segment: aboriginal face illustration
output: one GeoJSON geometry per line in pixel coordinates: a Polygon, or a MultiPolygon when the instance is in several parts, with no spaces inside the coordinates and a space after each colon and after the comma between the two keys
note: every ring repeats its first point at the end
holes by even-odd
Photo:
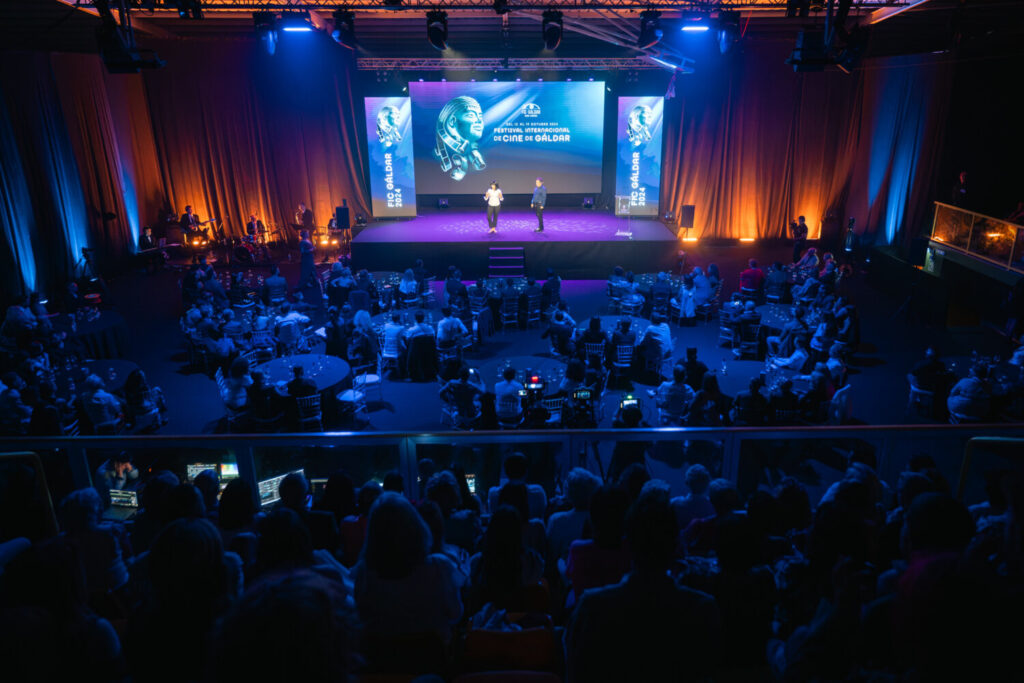
{"type": "Polygon", "coordinates": [[[653,113],[650,107],[643,105],[637,105],[630,112],[627,123],[627,135],[632,147],[639,147],[652,139],[649,126],[653,117],[653,113]]]}
{"type": "Polygon", "coordinates": [[[473,97],[460,96],[451,100],[442,108],[436,123],[436,141],[434,155],[439,160],[442,172],[449,173],[454,180],[462,180],[470,168],[481,170],[486,167],[485,161],[478,149],[478,144],[484,133],[484,119],[481,106],[473,97]]]}
{"type": "Polygon", "coordinates": [[[399,128],[400,112],[395,106],[387,105],[380,109],[377,115],[377,133],[379,141],[387,148],[400,142],[402,138],[399,128]]]}

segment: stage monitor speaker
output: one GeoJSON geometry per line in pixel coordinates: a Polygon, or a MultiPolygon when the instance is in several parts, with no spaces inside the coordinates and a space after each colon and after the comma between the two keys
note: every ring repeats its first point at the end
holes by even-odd
{"type": "Polygon", "coordinates": [[[335,209],[335,216],[336,224],[338,229],[348,229],[351,227],[350,216],[350,211],[348,206],[337,206],[335,209]]]}
{"type": "Polygon", "coordinates": [[[679,227],[685,229],[691,229],[694,227],[695,207],[694,205],[684,205],[680,207],[679,216],[679,227]]]}

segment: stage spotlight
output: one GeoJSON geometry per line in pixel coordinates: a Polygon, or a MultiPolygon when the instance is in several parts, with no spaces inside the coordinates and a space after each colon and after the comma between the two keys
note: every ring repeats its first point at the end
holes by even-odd
{"type": "Polygon", "coordinates": [[[352,50],[356,49],[356,43],[354,27],[354,13],[345,9],[336,9],[333,14],[334,23],[334,27],[331,33],[332,38],[340,45],[352,50]]]}
{"type": "Polygon", "coordinates": [[[731,48],[740,38],[740,13],[737,11],[720,10],[719,15],[718,40],[720,54],[726,54],[731,48]]]}
{"type": "Polygon", "coordinates": [[[448,30],[447,13],[440,10],[433,10],[427,13],[427,35],[429,43],[436,49],[442,51],[448,48],[447,40],[448,38],[448,30]]]}
{"type": "Polygon", "coordinates": [[[191,18],[197,20],[203,19],[201,0],[176,0],[175,3],[180,18],[185,19],[191,18]]]}
{"type": "Polygon", "coordinates": [[[562,14],[560,11],[549,9],[542,14],[542,33],[545,49],[550,50],[556,50],[562,40],[563,30],[562,14]]]}
{"type": "Polygon", "coordinates": [[[660,19],[661,13],[656,10],[651,9],[641,12],[640,30],[637,43],[639,49],[647,49],[657,44],[663,38],[663,32],[660,26],[660,19]]]}
{"type": "Polygon", "coordinates": [[[278,37],[276,25],[276,19],[274,14],[270,12],[255,12],[253,16],[254,23],[257,36],[263,44],[269,55],[275,54],[278,37]]]}
{"type": "Polygon", "coordinates": [[[309,20],[309,13],[304,10],[299,12],[293,12],[282,15],[278,24],[281,31],[292,33],[305,33],[313,30],[309,20]]]}
{"type": "Polygon", "coordinates": [[[686,12],[681,17],[682,21],[681,30],[685,32],[699,33],[708,31],[710,28],[707,15],[699,12],[686,12]]]}
{"type": "Polygon", "coordinates": [[[493,4],[494,10],[498,15],[502,15],[507,14],[510,10],[508,0],[494,0],[493,4]]]}

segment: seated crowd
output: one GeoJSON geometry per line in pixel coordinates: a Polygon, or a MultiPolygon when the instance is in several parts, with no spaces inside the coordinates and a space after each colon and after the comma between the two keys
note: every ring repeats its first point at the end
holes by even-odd
{"type": "MultiPolygon", "coordinates": [[[[59,503],[59,530],[45,525],[36,505],[0,519],[0,641],[9,680],[183,681],[368,680],[450,680],[473,671],[530,670],[569,681],[793,680],[1003,680],[1012,666],[1014,622],[1023,596],[1020,513],[1024,480],[1009,472],[991,480],[989,501],[969,509],[955,499],[929,457],[914,456],[893,491],[880,480],[870,461],[850,460],[846,474],[813,503],[803,485],[791,477],[742,497],[730,481],[713,478],[703,464],[688,466],[685,494],[675,497],[638,462],[606,480],[578,467],[550,489],[527,481],[529,458],[507,454],[500,485],[477,497],[458,466],[436,472],[431,460],[420,460],[420,497],[411,500],[398,472],[356,488],[347,473],[335,471],[314,501],[302,472],[287,474],[279,484],[279,502],[261,510],[244,479],[230,480],[219,496],[215,471],[201,472],[190,485],[169,471],[149,471],[140,488],[141,511],[128,524],[101,519],[102,498],[95,488],[75,491],[59,503]]],[[[7,475],[4,499],[28,505],[25,476],[7,475]]]]}

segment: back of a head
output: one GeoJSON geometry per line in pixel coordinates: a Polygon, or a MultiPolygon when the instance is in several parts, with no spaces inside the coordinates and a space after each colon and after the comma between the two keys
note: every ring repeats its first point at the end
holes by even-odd
{"type": "Polygon", "coordinates": [[[191,484],[181,483],[168,491],[164,508],[164,522],[168,523],[180,519],[197,519],[204,518],[206,514],[205,504],[199,490],[191,484]]]}
{"type": "Polygon", "coordinates": [[[384,492],[375,502],[370,513],[361,559],[367,569],[386,579],[401,579],[409,575],[429,554],[432,543],[430,530],[412,504],[398,493],[384,492]]]}
{"type": "Polygon", "coordinates": [[[437,503],[443,514],[447,517],[455,510],[461,506],[462,501],[458,483],[452,473],[446,470],[437,473],[430,477],[425,487],[425,497],[437,503]]]}
{"type": "Polygon", "coordinates": [[[200,494],[203,499],[206,510],[209,511],[218,506],[218,495],[220,491],[218,475],[214,469],[207,469],[197,474],[193,481],[193,484],[200,494]]]}
{"type": "Polygon", "coordinates": [[[306,506],[306,501],[309,491],[309,485],[303,473],[299,472],[291,472],[284,477],[280,482],[278,491],[282,505],[291,509],[298,511],[304,510],[306,506]]]}
{"type": "Polygon", "coordinates": [[[432,542],[430,552],[433,553],[438,553],[443,551],[444,541],[444,534],[445,520],[440,508],[434,501],[428,500],[423,500],[415,505],[417,511],[430,530],[432,542]]]}
{"type": "Polygon", "coordinates": [[[629,511],[626,518],[626,537],[636,570],[663,571],[671,565],[674,555],[678,532],[678,525],[676,517],[666,497],[658,491],[651,491],[637,499],[629,511]]]}
{"type": "Polygon", "coordinates": [[[517,372],[514,368],[510,367],[506,367],[503,371],[502,375],[503,379],[507,382],[511,382],[516,379],[517,372]]]}
{"type": "Polygon", "coordinates": [[[400,494],[404,494],[404,478],[398,471],[392,470],[385,474],[382,485],[382,492],[392,492],[400,494]]]}
{"type": "Polygon", "coordinates": [[[508,481],[500,489],[498,495],[497,502],[499,506],[510,506],[515,508],[519,513],[521,517],[525,520],[530,518],[529,499],[527,485],[521,482],[515,481],[508,481]]]}
{"type": "Polygon", "coordinates": [[[368,515],[373,504],[382,492],[381,486],[372,480],[365,483],[358,491],[356,495],[357,508],[360,515],[368,515]]]}
{"type": "Polygon", "coordinates": [[[720,478],[711,481],[708,487],[708,493],[710,501],[715,509],[717,516],[722,516],[734,511],[740,507],[740,502],[738,494],[733,484],[727,479],[720,478]]]}
{"type": "Polygon", "coordinates": [[[686,379],[686,372],[685,367],[679,364],[674,365],[672,370],[673,374],[673,381],[677,384],[681,384],[685,383],[686,379]]]}
{"type": "Polygon", "coordinates": [[[421,311],[417,310],[414,315],[414,318],[417,323],[423,323],[425,319],[425,314],[421,311]]]}
{"type": "Polygon", "coordinates": [[[346,681],[356,664],[354,655],[356,620],[345,594],[339,585],[314,573],[304,571],[259,584],[247,592],[225,616],[215,637],[214,680],[224,682],[244,680],[253,683],[288,680],[315,681],[346,681]]]}
{"type": "Polygon", "coordinates": [[[154,540],[148,558],[147,566],[157,602],[165,608],[176,610],[192,609],[208,611],[210,616],[227,594],[227,578],[222,540],[219,531],[206,519],[178,519],[163,529],[154,540]]]}
{"type": "Polygon", "coordinates": [[[572,504],[574,509],[582,511],[589,509],[591,497],[601,485],[600,479],[588,470],[577,466],[569,472],[567,479],[567,492],[569,500],[572,504]]]}
{"type": "Polygon", "coordinates": [[[711,480],[710,474],[704,465],[698,463],[690,466],[686,471],[685,476],[685,482],[692,495],[704,495],[707,491],[711,480]]]}
{"type": "Polygon", "coordinates": [[[645,466],[639,463],[632,463],[623,470],[616,483],[628,496],[630,501],[634,501],[638,498],[643,487],[651,478],[649,473],[645,466]]]}
{"type": "Polygon", "coordinates": [[[228,482],[220,497],[219,506],[218,523],[221,528],[227,530],[233,530],[240,529],[252,523],[256,512],[256,507],[251,486],[242,478],[237,478],[228,482]]]}
{"type": "Polygon", "coordinates": [[[290,570],[312,566],[313,562],[313,545],[309,530],[294,510],[279,507],[262,519],[259,525],[260,537],[257,553],[257,563],[263,571],[290,570]]]}
{"type": "Polygon", "coordinates": [[[71,535],[82,532],[95,527],[101,517],[103,505],[98,492],[93,488],[83,488],[70,493],[60,503],[61,520],[64,531],[71,535]]]}
{"type": "Polygon", "coordinates": [[[527,460],[523,454],[516,452],[506,457],[503,466],[504,471],[509,480],[522,480],[526,478],[527,470],[527,460]]]}
{"type": "Polygon", "coordinates": [[[745,572],[759,562],[758,551],[760,547],[759,539],[751,519],[747,515],[729,514],[717,521],[715,547],[719,565],[722,570],[728,572],[745,572]]]}
{"type": "Polygon", "coordinates": [[[0,602],[6,609],[31,605],[46,608],[57,619],[75,616],[85,608],[88,597],[85,572],[76,544],[68,539],[58,537],[37,541],[30,547],[13,558],[5,567],[4,580],[0,585],[0,602]]]}
{"type": "Polygon", "coordinates": [[[812,517],[810,498],[806,489],[800,482],[793,478],[787,476],[779,485],[775,495],[777,503],[777,518],[779,530],[783,532],[806,529],[811,523],[812,517]]]}
{"type": "Polygon", "coordinates": [[[904,530],[907,548],[911,552],[960,552],[966,547],[974,533],[975,526],[969,512],[964,505],[948,494],[940,493],[924,493],[917,496],[907,511],[904,530]]]}
{"type": "Polygon", "coordinates": [[[592,496],[590,502],[590,519],[594,541],[598,545],[605,548],[618,548],[621,544],[625,529],[624,525],[626,516],[631,500],[624,490],[617,486],[604,485],[597,489],[592,496]]]}

